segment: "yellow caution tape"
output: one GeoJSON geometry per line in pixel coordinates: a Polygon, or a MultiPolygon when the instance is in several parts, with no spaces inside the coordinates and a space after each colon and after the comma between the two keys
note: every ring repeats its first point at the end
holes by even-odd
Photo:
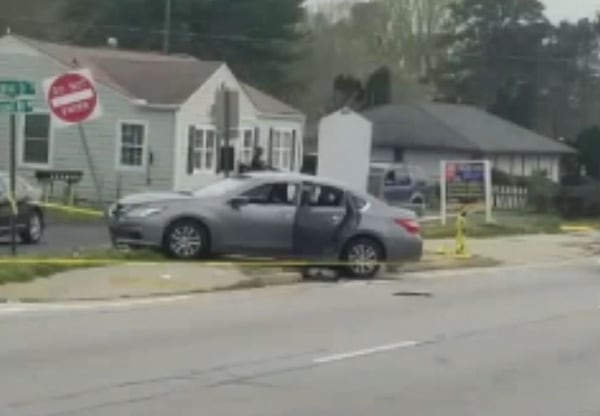
{"type": "Polygon", "coordinates": [[[561,230],[567,232],[590,232],[595,230],[595,228],[594,227],[586,226],[573,226],[563,225],[565,226],[561,226],[561,230]]]}
{"type": "Polygon", "coordinates": [[[51,203],[42,203],[41,206],[45,208],[57,210],[62,211],[69,213],[88,215],[94,217],[101,217],[105,215],[102,211],[98,210],[68,206],[59,204],[51,203]]]}
{"type": "MultiPolygon", "coordinates": [[[[105,265],[123,265],[146,266],[153,266],[169,264],[168,260],[162,261],[147,261],[119,259],[101,259],[69,258],[0,258],[0,265],[62,265],[66,266],[105,265]]],[[[351,266],[356,264],[345,262],[320,262],[298,261],[274,261],[261,261],[205,262],[199,261],[195,263],[189,262],[180,262],[180,264],[194,264],[198,266],[211,267],[229,267],[233,266],[246,267],[324,267],[351,266]]],[[[365,264],[383,266],[399,266],[407,263],[405,262],[374,262],[365,264]]],[[[177,264],[174,260],[171,264],[177,264]]]]}
{"type": "Polygon", "coordinates": [[[13,216],[17,216],[18,214],[18,205],[16,200],[13,195],[9,194],[8,197],[7,197],[11,207],[11,212],[13,216]]]}

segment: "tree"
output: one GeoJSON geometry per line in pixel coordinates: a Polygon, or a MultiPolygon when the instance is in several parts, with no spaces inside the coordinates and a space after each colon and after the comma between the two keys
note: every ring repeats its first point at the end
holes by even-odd
{"type": "Polygon", "coordinates": [[[328,112],[334,111],[344,107],[350,108],[356,111],[361,111],[373,107],[391,103],[391,77],[389,68],[384,66],[379,68],[369,75],[365,81],[351,75],[345,75],[341,74],[335,77],[333,84],[333,98],[330,106],[328,112]]]}
{"type": "Polygon", "coordinates": [[[13,33],[46,39],[55,39],[60,30],[60,25],[56,23],[65,0],[0,0],[0,34],[2,35],[9,29],[13,33]]]}
{"type": "Polygon", "coordinates": [[[544,40],[548,38],[552,27],[544,15],[544,5],[537,0],[463,0],[449,5],[449,18],[444,27],[444,32],[440,39],[440,46],[446,53],[431,73],[433,79],[441,95],[441,100],[468,103],[494,110],[498,115],[526,126],[532,123],[533,106],[535,102],[531,97],[532,92],[539,89],[537,75],[542,68],[539,58],[543,54],[544,40]],[[528,116],[524,118],[514,116],[521,113],[512,108],[516,105],[527,109],[528,116]]]}
{"type": "Polygon", "coordinates": [[[600,126],[593,126],[582,131],[578,136],[576,142],[576,147],[579,152],[579,159],[580,165],[584,167],[586,172],[587,176],[597,179],[600,179],[600,126]]]}
{"type": "Polygon", "coordinates": [[[368,78],[365,84],[365,102],[364,104],[365,108],[370,108],[391,103],[392,99],[391,95],[392,93],[392,87],[391,83],[392,77],[391,70],[386,66],[382,66],[373,72],[368,78]]]}
{"type": "Polygon", "coordinates": [[[329,111],[334,111],[341,108],[347,107],[356,110],[362,109],[365,97],[365,91],[361,80],[351,75],[339,75],[334,79],[333,86],[333,94],[332,105],[329,111]]]}
{"type": "Polygon", "coordinates": [[[379,72],[370,82],[378,85],[389,84],[389,88],[384,86],[385,94],[379,95],[375,104],[379,103],[380,97],[383,103],[420,99],[427,95],[427,88],[418,83],[426,67],[436,61],[435,37],[443,19],[445,7],[451,0],[375,0],[368,2],[342,2],[329,3],[327,10],[307,15],[306,26],[310,36],[306,43],[308,52],[295,68],[295,76],[307,86],[298,99],[300,105],[310,117],[317,118],[329,109],[327,105],[331,100],[331,83],[339,74],[346,74],[362,80],[371,77],[379,68],[386,67],[385,72],[379,72]]]}
{"type": "Polygon", "coordinates": [[[600,50],[600,20],[597,16],[595,19],[583,19],[575,23],[564,22],[553,28],[551,35],[547,41],[544,50],[544,58],[547,64],[540,73],[542,88],[539,92],[540,103],[539,122],[542,131],[556,138],[563,137],[575,137],[583,128],[596,122],[597,115],[600,111],[600,100],[598,96],[600,92],[598,58],[600,50]]]}
{"type": "MultiPolygon", "coordinates": [[[[287,74],[290,64],[298,58],[297,42],[303,37],[297,28],[304,15],[303,0],[172,0],[170,42],[171,52],[189,54],[205,59],[226,61],[239,77],[269,91],[279,93],[288,91],[291,86],[287,74]]],[[[162,49],[164,35],[165,1],[151,0],[68,0],[62,16],[69,29],[63,36],[66,40],[85,45],[103,45],[109,37],[116,37],[124,48],[158,51],[162,49]]]]}

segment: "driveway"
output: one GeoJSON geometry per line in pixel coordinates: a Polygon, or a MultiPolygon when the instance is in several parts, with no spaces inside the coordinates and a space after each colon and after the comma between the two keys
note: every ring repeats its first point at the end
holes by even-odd
{"type": "MultiPolygon", "coordinates": [[[[42,254],[63,253],[71,250],[100,248],[110,246],[110,241],[108,232],[105,226],[99,222],[87,223],[50,223],[40,244],[31,246],[27,245],[19,244],[17,248],[19,254],[42,254]]],[[[0,239],[0,256],[11,254],[10,239],[4,237],[0,239]]]]}
{"type": "Polygon", "coordinates": [[[600,413],[598,389],[600,334],[599,265],[595,259],[564,266],[533,267],[520,270],[490,270],[466,274],[457,271],[452,278],[330,285],[318,283],[281,288],[139,302],[130,301],[102,304],[31,305],[0,305],[2,379],[6,380],[0,392],[0,415],[163,416],[167,414],[229,416],[233,415],[290,416],[321,415],[341,416],[378,415],[461,416],[504,415],[596,415],[600,413]]]}

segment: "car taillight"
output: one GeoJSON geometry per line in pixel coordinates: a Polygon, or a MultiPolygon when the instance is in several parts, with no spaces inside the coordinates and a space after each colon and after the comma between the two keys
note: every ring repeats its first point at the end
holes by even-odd
{"type": "Polygon", "coordinates": [[[419,224],[417,221],[410,219],[395,219],[394,222],[398,225],[402,226],[408,233],[416,235],[420,234],[421,229],[419,224]]]}

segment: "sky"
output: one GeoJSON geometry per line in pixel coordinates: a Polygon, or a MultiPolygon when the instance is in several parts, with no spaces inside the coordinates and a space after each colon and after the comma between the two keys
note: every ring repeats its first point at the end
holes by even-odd
{"type": "Polygon", "coordinates": [[[600,0],[543,0],[546,6],[546,14],[551,21],[556,22],[561,20],[565,20],[575,21],[584,17],[593,17],[600,9],[600,0]]]}
{"type": "MultiPolygon", "coordinates": [[[[600,0],[541,0],[546,6],[546,14],[551,21],[556,22],[563,20],[576,21],[581,18],[586,17],[591,17],[595,16],[596,12],[600,11],[600,0]]],[[[308,3],[316,5],[333,1],[341,1],[339,0],[307,0],[308,3]]]]}

